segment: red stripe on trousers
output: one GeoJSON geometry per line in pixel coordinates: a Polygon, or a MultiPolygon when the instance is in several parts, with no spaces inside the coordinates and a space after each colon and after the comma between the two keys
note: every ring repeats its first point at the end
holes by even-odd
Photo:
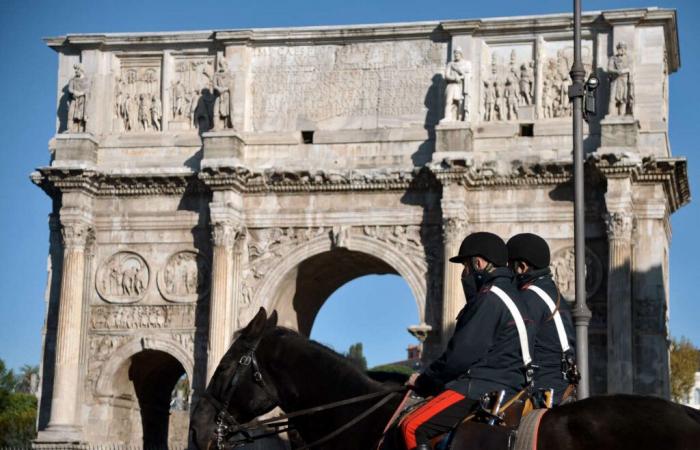
{"type": "Polygon", "coordinates": [[[450,390],[446,390],[407,416],[401,423],[401,428],[407,448],[409,450],[415,449],[417,445],[415,433],[418,427],[426,422],[438,413],[442,411],[465,398],[466,397],[455,391],[450,390]]]}

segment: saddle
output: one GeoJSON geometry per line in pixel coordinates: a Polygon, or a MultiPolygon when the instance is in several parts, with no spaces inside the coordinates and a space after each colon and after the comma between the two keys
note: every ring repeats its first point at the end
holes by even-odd
{"type": "MultiPolygon", "coordinates": [[[[463,420],[447,437],[443,438],[435,448],[439,450],[460,450],[464,448],[500,448],[506,450],[536,450],[536,445],[540,422],[545,413],[552,408],[553,393],[552,389],[530,392],[525,388],[517,394],[510,400],[501,406],[503,395],[502,391],[489,393],[482,397],[477,411],[463,420]]],[[[573,401],[575,389],[571,388],[565,392],[562,403],[573,401]]]]}

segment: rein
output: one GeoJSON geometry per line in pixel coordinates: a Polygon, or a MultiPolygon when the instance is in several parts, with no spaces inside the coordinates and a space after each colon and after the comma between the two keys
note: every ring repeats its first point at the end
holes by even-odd
{"type": "Polygon", "coordinates": [[[365,411],[337,429],[317,440],[298,449],[305,450],[326,443],[358,423],[387,403],[400,392],[405,392],[408,388],[404,386],[392,388],[378,392],[358,396],[285,414],[272,418],[259,421],[255,419],[240,425],[228,411],[228,407],[237,383],[246,368],[250,366],[253,370],[253,379],[265,392],[272,399],[277,398],[270,391],[263,378],[255,354],[256,349],[261,340],[257,340],[251,347],[240,359],[229,386],[230,392],[225,402],[221,402],[208,392],[201,395],[219,409],[216,421],[216,444],[218,450],[226,450],[230,444],[233,448],[253,442],[258,439],[275,435],[285,432],[291,429],[289,421],[294,418],[309,415],[343,406],[357,403],[384,396],[377,402],[365,411]],[[265,427],[275,428],[271,432],[255,436],[251,436],[251,431],[265,427]],[[233,436],[239,433],[243,435],[243,439],[233,441],[233,436]]]}

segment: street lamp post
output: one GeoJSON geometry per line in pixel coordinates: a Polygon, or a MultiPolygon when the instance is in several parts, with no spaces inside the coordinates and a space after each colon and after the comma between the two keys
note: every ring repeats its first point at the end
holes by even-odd
{"type": "Polygon", "coordinates": [[[569,97],[573,104],[573,159],[574,181],[574,226],[575,260],[575,303],[573,315],[576,331],[576,351],[577,363],[581,377],[578,387],[578,399],[589,397],[588,342],[588,328],[591,316],[591,312],[586,303],[585,268],[585,209],[584,186],[583,133],[583,102],[586,89],[584,84],[585,74],[581,56],[581,0],[574,0],[574,61],[570,73],[573,82],[569,90],[569,97]]]}

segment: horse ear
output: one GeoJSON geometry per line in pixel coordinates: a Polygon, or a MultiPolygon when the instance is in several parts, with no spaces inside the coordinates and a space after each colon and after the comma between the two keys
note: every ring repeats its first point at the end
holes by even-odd
{"type": "Polygon", "coordinates": [[[267,321],[266,327],[269,328],[273,328],[277,326],[278,318],[278,314],[276,310],[273,310],[273,311],[268,318],[267,321]]]}
{"type": "Polygon", "coordinates": [[[241,332],[240,335],[246,337],[253,336],[257,336],[261,334],[265,327],[267,319],[267,315],[265,310],[262,306],[257,314],[241,332]]]}

